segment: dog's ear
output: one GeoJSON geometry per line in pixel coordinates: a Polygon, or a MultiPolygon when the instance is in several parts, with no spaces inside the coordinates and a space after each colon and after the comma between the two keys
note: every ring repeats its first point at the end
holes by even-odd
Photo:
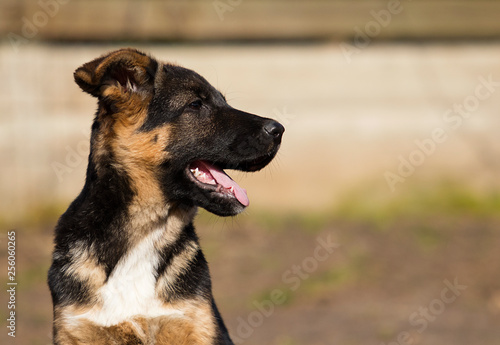
{"type": "Polygon", "coordinates": [[[77,69],[74,73],[74,77],[77,84],[86,92],[96,97],[102,96],[107,88],[111,86],[117,87],[124,92],[144,92],[152,89],[157,66],[157,62],[145,54],[134,49],[127,48],[115,51],[89,62],[77,69]]]}

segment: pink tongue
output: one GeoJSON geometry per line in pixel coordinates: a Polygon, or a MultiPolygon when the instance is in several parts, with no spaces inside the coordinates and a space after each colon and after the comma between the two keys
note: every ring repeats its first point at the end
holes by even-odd
{"type": "Polygon", "coordinates": [[[224,188],[229,189],[233,186],[234,194],[235,196],[240,203],[245,206],[245,207],[249,205],[249,200],[245,189],[242,188],[226,174],[220,169],[204,161],[199,161],[195,163],[197,163],[201,166],[202,170],[208,170],[210,174],[211,174],[218,184],[222,185],[224,188]]]}

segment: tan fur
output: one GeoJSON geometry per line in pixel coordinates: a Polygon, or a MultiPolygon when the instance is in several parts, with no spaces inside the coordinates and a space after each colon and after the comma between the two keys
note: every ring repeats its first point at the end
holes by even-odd
{"type": "Polygon", "coordinates": [[[175,292],[173,290],[178,277],[185,271],[193,260],[199,248],[198,243],[192,242],[185,247],[183,252],[174,257],[168,269],[158,282],[156,289],[157,292],[160,297],[165,299],[168,298],[168,292],[175,292]]]}
{"type": "MultiPolygon", "coordinates": [[[[145,115],[142,118],[118,121],[113,128],[115,135],[110,144],[112,150],[116,158],[116,164],[120,170],[126,171],[131,180],[131,185],[136,195],[130,207],[130,216],[138,222],[151,223],[151,221],[156,222],[161,218],[166,216],[168,200],[165,200],[158,184],[156,176],[158,167],[169,155],[164,149],[168,142],[169,136],[169,128],[166,126],[147,132],[139,132],[138,130],[144,121],[145,115]]],[[[129,224],[134,228],[140,228],[140,224],[129,224]]]]}
{"type": "Polygon", "coordinates": [[[76,247],[71,249],[72,260],[70,265],[66,269],[66,273],[80,279],[80,281],[87,283],[87,287],[92,291],[90,291],[93,295],[103,283],[104,285],[106,278],[103,266],[98,264],[97,258],[88,250],[80,247],[76,247]]]}
{"type": "MultiPolygon", "coordinates": [[[[54,323],[57,334],[55,340],[60,344],[72,344],[76,345],[93,344],[143,344],[174,345],[181,344],[210,344],[215,334],[215,327],[214,320],[209,302],[204,300],[192,300],[173,303],[165,303],[165,308],[181,311],[184,317],[163,317],[149,318],[137,317],[125,322],[107,327],[97,325],[79,316],[102,309],[102,301],[98,299],[96,293],[96,298],[90,306],[74,306],[58,307],[55,312],[54,323]]],[[[105,275],[103,270],[98,266],[95,258],[89,252],[82,249],[73,249],[73,255],[76,259],[67,270],[84,280],[88,281],[95,292],[105,283],[105,275]]],[[[188,267],[198,248],[197,244],[193,242],[179,255],[175,257],[166,275],[159,278],[156,290],[159,298],[167,298],[163,294],[174,284],[177,276],[188,267]]],[[[185,224],[191,221],[195,215],[194,209],[187,210],[176,208],[172,208],[169,215],[165,235],[157,245],[161,246],[172,244],[179,236],[185,224]]]]}
{"type": "Polygon", "coordinates": [[[171,244],[177,239],[183,230],[184,226],[190,223],[194,219],[197,210],[194,208],[185,209],[177,207],[173,207],[169,209],[169,212],[166,233],[162,245],[166,245],[171,244]]]}
{"type": "Polygon", "coordinates": [[[86,311],[81,309],[77,311],[74,307],[68,307],[57,310],[55,314],[55,324],[58,331],[55,339],[61,344],[83,345],[126,344],[188,345],[200,345],[210,343],[215,335],[215,326],[209,303],[205,301],[191,300],[168,305],[169,308],[175,309],[183,312],[184,317],[159,317],[147,319],[142,317],[136,317],[128,321],[115,325],[107,327],[96,325],[84,319],[69,321],[65,316],[71,313],[81,313],[86,311]]]}
{"type": "Polygon", "coordinates": [[[159,164],[168,158],[168,154],[164,149],[169,139],[169,126],[164,126],[144,133],[139,130],[146,118],[150,97],[114,84],[106,87],[103,92],[104,96],[112,98],[120,112],[115,114],[111,117],[105,115],[101,121],[105,125],[101,130],[94,146],[96,154],[95,163],[98,167],[102,155],[106,155],[110,150],[115,158],[114,163],[119,170],[126,171],[131,180],[131,185],[136,195],[130,207],[130,216],[136,223],[129,225],[137,233],[143,233],[139,230],[145,224],[158,221],[167,216],[168,201],[164,199],[155,177],[159,164]]]}

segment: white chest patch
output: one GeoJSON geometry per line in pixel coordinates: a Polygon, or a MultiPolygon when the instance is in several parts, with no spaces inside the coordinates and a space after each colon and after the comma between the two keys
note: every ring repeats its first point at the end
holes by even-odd
{"type": "Polygon", "coordinates": [[[110,276],[106,284],[97,291],[103,303],[101,307],[92,309],[85,313],[77,316],[78,319],[83,318],[102,326],[109,326],[118,324],[135,316],[152,317],[164,316],[183,317],[183,311],[166,307],[156,296],[155,290],[156,282],[154,274],[159,262],[159,256],[156,248],[159,241],[165,234],[165,228],[154,230],[134,248],[120,260],[110,276]]]}

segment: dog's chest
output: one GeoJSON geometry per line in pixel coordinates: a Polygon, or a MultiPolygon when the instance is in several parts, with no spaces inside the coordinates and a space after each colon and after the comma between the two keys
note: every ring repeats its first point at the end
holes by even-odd
{"type": "Polygon", "coordinates": [[[157,229],[150,234],[133,248],[129,253],[120,260],[107,281],[98,291],[99,299],[103,302],[99,309],[94,308],[83,316],[87,319],[99,325],[106,326],[114,325],[137,316],[152,318],[159,316],[183,316],[181,311],[166,307],[156,294],[156,279],[155,274],[159,261],[158,246],[165,234],[165,229],[157,229]]]}

